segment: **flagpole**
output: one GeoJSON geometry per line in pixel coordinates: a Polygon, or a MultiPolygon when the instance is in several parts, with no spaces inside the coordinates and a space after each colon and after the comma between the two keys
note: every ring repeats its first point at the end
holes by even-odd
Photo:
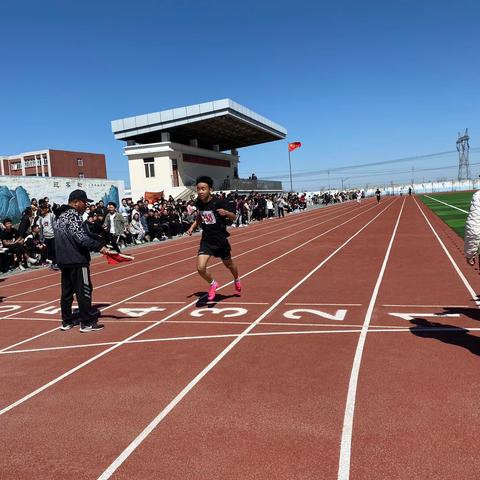
{"type": "Polygon", "coordinates": [[[293,185],[292,178],[291,161],[291,152],[289,147],[287,147],[288,149],[289,164],[290,178],[290,192],[293,193],[293,185]]]}

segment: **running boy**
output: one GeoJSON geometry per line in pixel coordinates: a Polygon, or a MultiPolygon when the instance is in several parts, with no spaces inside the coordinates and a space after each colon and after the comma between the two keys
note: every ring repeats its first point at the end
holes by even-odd
{"type": "Polygon", "coordinates": [[[376,192],[375,193],[376,199],[378,204],[379,202],[380,204],[381,196],[381,191],[377,188],[376,192]]]}
{"type": "Polygon", "coordinates": [[[202,223],[202,237],[198,254],[197,269],[200,276],[210,284],[208,295],[208,300],[211,301],[215,300],[216,291],[219,285],[207,270],[207,265],[211,257],[215,257],[220,258],[225,266],[229,269],[233,276],[235,289],[239,294],[241,291],[241,283],[239,278],[238,269],[231,257],[231,248],[228,240],[229,234],[226,227],[226,219],[235,220],[236,214],[228,210],[226,202],[212,195],[213,189],[213,180],[207,176],[199,176],[196,181],[196,185],[198,197],[196,205],[198,213],[196,220],[187,232],[190,236],[198,226],[202,223]]]}

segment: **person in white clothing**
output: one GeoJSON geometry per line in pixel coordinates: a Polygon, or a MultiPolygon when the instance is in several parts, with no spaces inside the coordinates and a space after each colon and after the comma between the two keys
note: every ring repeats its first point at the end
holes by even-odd
{"type": "Polygon", "coordinates": [[[464,251],[468,264],[475,265],[476,258],[480,244],[480,191],[477,191],[472,198],[469,212],[465,226],[464,245],[464,251]]]}

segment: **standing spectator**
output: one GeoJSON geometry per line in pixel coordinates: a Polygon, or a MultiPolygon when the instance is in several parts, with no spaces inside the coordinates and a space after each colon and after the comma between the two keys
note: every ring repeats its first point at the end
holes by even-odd
{"type": "Polygon", "coordinates": [[[274,206],[271,197],[267,197],[269,198],[266,201],[267,212],[268,219],[273,218],[274,214],[274,206]]]}
{"type": "Polygon", "coordinates": [[[140,215],[138,212],[134,212],[136,213],[133,213],[131,222],[130,227],[130,232],[132,235],[134,239],[135,243],[139,244],[143,243],[144,238],[146,233],[140,219],[140,215]]]}
{"type": "Polygon", "coordinates": [[[104,204],[104,203],[101,199],[97,204],[96,208],[97,210],[97,215],[100,214],[105,218],[108,212],[107,206],[106,208],[104,204]]]}
{"type": "Polygon", "coordinates": [[[40,232],[42,240],[44,241],[47,247],[47,259],[51,261],[52,265],[51,266],[52,269],[57,270],[58,268],[56,264],[55,248],[54,227],[53,229],[54,216],[49,207],[47,203],[42,203],[40,207],[40,215],[38,221],[40,228],[40,232]]]}
{"type": "Polygon", "coordinates": [[[75,190],[70,193],[67,205],[63,205],[58,209],[54,225],[55,233],[57,261],[61,271],[61,304],[62,324],[60,329],[64,331],[74,327],[72,309],[73,297],[76,296],[80,314],[80,331],[84,333],[101,330],[105,326],[98,323],[98,316],[92,310],[92,295],[93,289],[90,277],[90,250],[106,253],[107,249],[101,242],[88,234],[82,222],[82,216],[87,206],[87,202],[91,202],[83,190],[75,190]]]}
{"type": "Polygon", "coordinates": [[[117,207],[116,202],[108,202],[108,213],[105,219],[104,224],[105,231],[107,232],[108,243],[111,245],[114,250],[120,253],[120,249],[118,245],[118,241],[125,231],[127,223],[123,215],[116,211],[117,207]]]}
{"type": "Polygon", "coordinates": [[[128,222],[129,215],[131,210],[131,208],[128,204],[126,198],[122,199],[121,204],[118,210],[119,212],[126,220],[128,222]]]}
{"type": "Polygon", "coordinates": [[[140,220],[142,225],[145,232],[145,240],[148,241],[152,241],[152,239],[150,236],[148,222],[149,215],[148,211],[141,215],[140,220]]]}
{"type": "Polygon", "coordinates": [[[280,217],[284,218],[285,214],[284,211],[285,203],[285,199],[281,196],[280,196],[277,201],[277,207],[278,215],[279,219],[280,217]]]}
{"type": "Polygon", "coordinates": [[[26,238],[26,237],[30,232],[31,226],[33,222],[33,214],[32,207],[26,207],[22,216],[20,222],[18,229],[18,236],[24,239],[26,238]]]}

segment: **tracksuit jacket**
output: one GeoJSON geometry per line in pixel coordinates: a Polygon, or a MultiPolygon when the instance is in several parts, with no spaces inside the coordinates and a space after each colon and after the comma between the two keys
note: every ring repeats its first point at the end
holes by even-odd
{"type": "Polygon", "coordinates": [[[98,251],[103,247],[103,243],[98,239],[88,233],[83,223],[83,219],[75,209],[67,205],[62,205],[56,212],[56,217],[54,223],[56,258],[59,268],[78,267],[88,266],[91,260],[90,251],[98,251]]]}

